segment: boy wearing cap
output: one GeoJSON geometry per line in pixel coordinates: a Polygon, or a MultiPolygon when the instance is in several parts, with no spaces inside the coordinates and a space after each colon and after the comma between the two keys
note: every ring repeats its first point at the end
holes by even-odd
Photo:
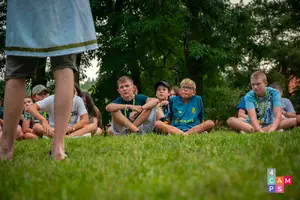
{"type": "MultiPolygon", "coordinates": [[[[41,136],[45,135],[45,133],[44,129],[39,120],[34,118],[30,113],[25,110],[24,115],[23,130],[28,128],[30,126],[30,122],[32,119],[34,126],[33,124],[32,130],[33,128],[33,134],[38,135],[36,136],[41,136]]],[[[49,90],[43,85],[37,85],[33,87],[31,92],[32,94],[32,98],[35,103],[39,102],[48,97],[49,97],[49,90]]],[[[48,120],[48,116],[46,112],[44,111],[40,111],[40,113],[44,118],[48,120]]]]}
{"type": "Polygon", "coordinates": [[[203,105],[201,97],[195,94],[196,86],[195,82],[188,78],[182,80],[180,87],[179,96],[172,97],[169,101],[169,117],[171,117],[171,126],[159,120],[155,122],[155,127],[161,130],[166,133],[173,134],[179,134],[188,135],[194,133],[201,133],[207,131],[211,131],[214,126],[214,122],[211,120],[204,121],[204,114],[203,105]]]}
{"type": "Polygon", "coordinates": [[[164,81],[160,81],[156,83],[154,87],[156,92],[156,97],[159,101],[159,103],[156,108],[156,118],[166,123],[168,123],[168,115],[169,111],[168,107],[169,101],[170,91],[170,87],[168,83],[164,81]]]}
{"type": "MultiPolygon", "coordinates": [[[[44,99],[33,104],[27,108],[27,111],[35,118],[37,119],[42,123],[35,125],[38,126],[38,130],[40,134],[50,137],[53,137],[55,124],[54,121],[54,95],[52,95],[44,99]],[[48,121],[40,112],[40,111],[44,111],[48,113],[49,117],[48,121]]],[[[68,128],[66,133],[64,134],[69,134],[75,131],[80,129],[85,125],[89,124],[88,114],[83,101],[81,97],[75,95],[75,89],[74,87],[73,95],[72,108],[71,112],[69,116],[68,128]]]]}
{"type": "Polygon", "coordinates": [[[117,98],[111,103],[106,106],[106,111],[110,112],[112,116],[112,121],[111,126],[108,130],[108,132],[115,135],[124,134],[128,133],[128,131],[132,132],[147,133],[152,132],[154,128],[154,123],[156,119],[156,113],[154,107],[156,107],[159,102],[157,98],[148,98],[147,96],[140,94],[134,95],[135,90],[136,92],[136,87],[133,83],[133,79],[127,76],[122,76],[117,82],[118,87],[118,91],[121,97],[117,98]]]}

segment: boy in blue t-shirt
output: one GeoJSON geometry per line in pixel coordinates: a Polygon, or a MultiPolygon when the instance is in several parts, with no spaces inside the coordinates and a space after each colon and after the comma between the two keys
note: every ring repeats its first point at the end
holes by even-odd
{"type": "Polygon", "coordinates": [[[229,126],[233,129],[240,131],[247,132],[272,132],[276,130],[283,129],[294,127],[284,119],[283,122],[281,117],[282,113],[280,94],[278,90],[268,87],[267,86],[267,77],[263,72],[257,71],[252,74],[250,79],[251,83],[252,90],[246,94],[245,98],[246,104],[246,108],[248,112],[248,117],[244,120],[237,118],[233,117],[229,118],[227,122],[229,126]]]}
{"type": "Polygon", "coordinates": [[[106,106],[106,110],[111,113],[112,117],[112,121],[111,126],[108,130],[108,132],[115,135],[124,134],[131,132],[147,133],[152,131],[154,128],[154,123],[156,120],[156,115],[154,107],[156,107],[159,102],[157,98],[148,98],[147,96],[140,94],[133,94],[136,90],[136,86],[133,84],[133,80],[128,76],[124,76],[119,79],[117,83],[118,87],[118,91],[121,97],[117,98],[111,103],[106,106]]]}
{"type": "Polygon", "coordinates": [[[176,96],[172,97],[169,101],[169,116],[171,119],[171,126],[159,120],[155,122],[155,127],[161,130],[166,133],[173,134],[179,134],[188,135],[192,133],[200,133],[212,130],[214,126],[214,122],[210,120],[204,122],[204,114],[203,105],[201,97],[195,94],[196,86],[195,82],[188,78],[182,80],[180,90],[179,92],[180,96],[176,96]]]}

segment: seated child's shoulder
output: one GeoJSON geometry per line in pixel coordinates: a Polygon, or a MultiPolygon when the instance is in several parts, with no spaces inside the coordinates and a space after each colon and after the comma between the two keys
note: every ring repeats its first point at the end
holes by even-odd
{"type": "Polygon", "coordinates": [[[142,98],[147,98],[149,97],[143,94],[138,94],[134,96],[136,97],[134,98],[144,99],[142,98]]]}

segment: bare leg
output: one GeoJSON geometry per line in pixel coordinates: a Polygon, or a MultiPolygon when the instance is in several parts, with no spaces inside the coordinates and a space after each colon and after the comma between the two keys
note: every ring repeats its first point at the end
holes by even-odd
{"type": "Polygon", "coordinates": [[[197,133],[201,133],[205,131],[206,131],[210,132],[214,127],[215,124],[214,123],[212,120],[208,120],[198,125],[193,127],[185,133],[188,134],[197,133]]]}
{"type": "Polygon", "coordinates": [[[23,137],[25,138],[23,139],[37,139],[37,135],[34,134],[30,132],[26,132],[28,133],[24,133],[23,137]]]}
{"type": "Polygon", "coordinates": [[[298,126],[300,125],[300,115],[297,115],[296,119],[297,123],[297,127],[298,126]]]}
{"type": "Polygon", "coordinates": [[[126,127],[131,131],[134,132],[138,132],[139,130],[137,126],[136,126],[128,119],[120,112],[122,111],[115,111],[117,112],[112,112],[112,116],[114,123],[116,123],[120,125],[122,125],[126,127]]]}
{"type": "Polygon", "coordinates": [[[164,133],[175,134],[183,134],[184,132],[177,128],[173,126],[167,124],[159,120],[157,121],[156,121],[154,125],[155,125],[156,128],[160,130],[164,133]]]}
{"type": "Polygon", "coordinates": [[[245,122],[241,119],[234,117],[230,117],[227,121],[228,126],[233,129],[239,131],[249,132],[253,132],[254,129],[253,126],[245,122]]]}
{"type": "Polygon", "coordinates": [[[50,128],[50,132],[51,133],[47,134],[44,128],[41,124],[38,123],[34,125],[33,128],[33,134],[41,136],[44,136],[42,135],[49,137],[53,137],[54,133],[55,128],[54,130],[54,128],[50,128]]]}
{"type": "Polygon", "coordinates": [[[144,110],[133,123],[136,127],[138,127],[142,124],[148,119],[150,114],[152,110],[153,109],[146,109],[148,110],[144,110]]]}
{"type": "Polygon", "coordinates": [[[33,129],[34,134],[39,135],[39,136],[46,135],[46,133],[42,125],[38,123],[36,124],[34,124],[33,129]]]}
{"type": "Polygon", "coordinates": [[[6,83],[5,91],[4,104],[4,119],[5,123],[3,128],[3,132],[2,136],[0,140],[0,160],[11,160],[13,157],[13,152],[14,142],[19,121],[23,108],[23,102],[25,95],[25,79],[9,79],[6,83]]]}
{"type": "Polygon", "coordinates": [[[287,118],[283,120],[282,120],[278,128],[279,129],[288,129],[293,128],[297,126],[297,119],[295,118],[287,118]]]}
{"type": "Polygon", "coordinates": [[[22,140],[24,138],[24,134],[20,125],[17,126],[16,137],[17,140],[22,140]]]}
{"type": "Polygon", "coordinates": [[[161,108],[161,107],[157,108],[156,109],[156,120],[158,120],[164,117],[164,114],[162,109],[161,108]]]}
{"type": "Polygon", "coordinates": [[[91,133],[94,134],[97,130],[98,126],[97,128],[97,123],[93,123],[86,125],[80,129],[75,131],[72,133],[66,136],[66,137],[70,138],[71,137],[77,136],[81,136],[87,133],[91,133]]]}
{"type": "Polygon", "coordinates": [[[68,68],[58,69],[54,71],[55,83],[55,89],[54,110],[55,120],[54,134],[52,144],[51,153],[57,160],[61,160],[65,158],[64,145],[64,138],[68,128],[68,121],[71,110],[73,94],[74,82],[74,75],[72,69],[68,68]]]}

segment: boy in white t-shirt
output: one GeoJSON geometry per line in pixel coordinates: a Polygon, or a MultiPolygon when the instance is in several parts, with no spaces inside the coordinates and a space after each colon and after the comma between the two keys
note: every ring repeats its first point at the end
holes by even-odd
{"type": "MultiPolygon", "coordinates": [[[[43,126],[44,130],[42,134],[49,137],[52,137],[54,133],[54,95],[51,95],[43,100],[31,105],[27,108],[27,112],[29,112],[32,116],[40,121],[42,126],[43,126]],[[44,111],[48,113],[49,119],[48,117],[49,123],[47,120],[44,116],[40,114],[40,111],[44,111]]],[[[77,96],[74,95],[72,103],[72,108],[68,124],[68,132],[65,134],[69,134],[77,130],[82,128],[85,125],[89,123],[88,114],[83,101],[81,97],[77,96]]],[[[75,90],[74,93],[75,95],[75,90]]]]}

